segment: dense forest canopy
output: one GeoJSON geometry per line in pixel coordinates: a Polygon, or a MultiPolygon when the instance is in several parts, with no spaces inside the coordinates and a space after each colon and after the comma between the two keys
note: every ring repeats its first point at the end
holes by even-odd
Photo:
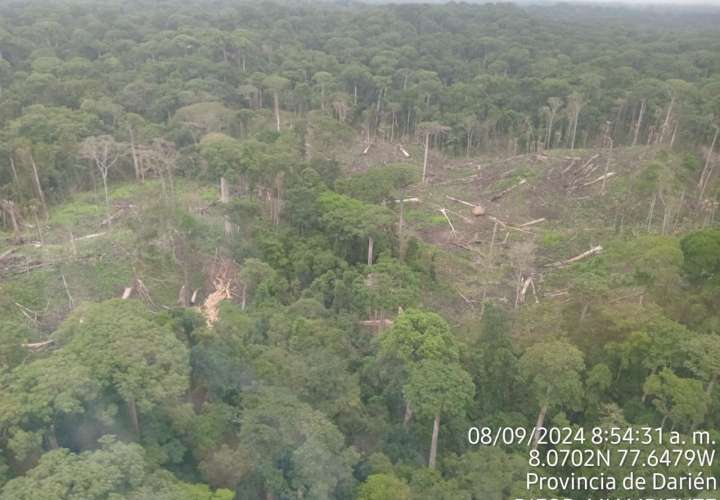
{"type": "MultiPolygon", "coordinates": [[[[582,487],[527,483],[530,475],[574,478],[697,474],[715,479],[717,464],[655,462],[657,467],[536,464],[532,452],[588,451],[594,444],[522,442],[499,447],[473,442],[471,430],[555,426],[573,430],[656,427],[687,440],[700,429],[720,444],[720,318],[720,239],[717,171],[720,127],[720,10],[710,7],[637,8],[571,4],[394,4],[198,1],[31,1],[0,4],[0,500],[43,499],[219,500],[242,499],[494,499],[588,495],[582,487]]],[[[634,447],[646,464],[674,448],[669,442],[620,442],[594,443],[602,452],[634,447]]],[[[661,485],[642,496],[712,495],[711,487],[661,485]]],[[[598,496],[639,496],[620,481],[594,490],[598,496]]]]}

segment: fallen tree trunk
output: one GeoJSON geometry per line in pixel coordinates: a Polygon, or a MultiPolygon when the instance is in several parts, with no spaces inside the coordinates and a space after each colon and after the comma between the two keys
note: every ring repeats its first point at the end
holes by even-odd
{"type": "Polygon", "coordinates": [[[519,228],[521,228],[537,224],[545,221],[547,220],[543,217],[544,218],[540,218],[524,223],[517,226],[519,228]]]}
{"type": "Polygon", "coordinates": [[[572,258],[562,261],[556,262],[547,266],[549,267],[561,267],[578,261],[590,256],[595,255],[599,253],[603,250],[602,246],[598,245],[585,252],[582,253],[572,258]]]}
{"type": "Polygon", "coordinates": [[[608,172],[608,173],[601,176],[597,178],[592,181],[582,184],[582,187],[587,187],[602,181],[606,180],[615,175],[616,175],[615,172],[608,172]]]}
{"type": "Polygon", "coordinates": [[[491,201],[496,201],[510,192],[519,187],[527,183],[527,179],[521,179],[518,183],[514,185],[509,187],[502,191],[496,194],[491,197],[491,201]]]}
{"type": "Polygon", "coordinates": [[[449,217],[445,208],[441,208],[440,211],[444,216],[448,223],[450,227],[453,238],[457,238],[457,233],[449,217]]]}
{"type": "Polygon", "coordinates": [[[53,339],[48,339],[48,340],[40,342],[30,343],[25,343],[21,344],[21,346],[29,349],[34,350],[40,349],[55,342],[55,340],[53,339]]]}

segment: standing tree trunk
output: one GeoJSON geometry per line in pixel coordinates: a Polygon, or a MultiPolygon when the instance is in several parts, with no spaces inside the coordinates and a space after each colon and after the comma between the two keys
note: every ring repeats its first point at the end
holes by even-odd
{"type": "Polygon", "coordinates": [[[367,263],[370,267],[373,263],[373,252],[374,240],[372,236],[368,236],[368,252],[367,263]]]}
{"type": "MultiPolygon", "coordinates": [[[[230,200],[229,190],[228,185],[225,178],[221,176],[220,183],[220,200],[223,205],[227,205],[230,200]]],[[[231,223],[227,214],[223,215],[224,225],[224,232],[227,237],[233,232],[233,227],[231,223]]]]}
{"type": "Polygon", "coordinates": [[[702,200],[709,181],[712,176],[713,169],[711,168],[713,152],[720,132],[720,127],[716,127],[714,136],[707,154],[705,163],[698,186],[700,190],[699,199],[702,200]]]}
{"type": "Polygon", "coordinates": [[[670,124],[670,119],[672,115],[672,112],[675,101],[675,96],[671,94],[671,99],[668,107],[664,121],[661,127],[659,135],[658,135],[656,143],[661,145],[665,140],[666,135],[667,135],[670,124]]]}
{"type": "Polygon", "coordinates": [[[401,261],[404,261],[404,203],[405,191],[403,190],[401,194],[400,203],[399,226],[398,232],[399,248],[399,256],[401,261]]]}
{"type": "Polygon", "coordinates": [[[38,170],[33,156],[32,151],[28,150],[28,154],[31,164],[33,172],[33,176],[35,184],[42,207],[46,218],[48,217],[48,210],[45,197],[39,178],[38,170]]]}
{"type": "Polygon", "coordinates": [[[127,401],[128,409],[128,413],[131,420],[134,432],[138,435],[140,434],[140,427],[138,414],[135,399],[131,398],[127,401]]]}
{"type": "Polygon", "coordinates": [[[111,218],[112,220],[111,207],[109,197],[108,185],[107,184],[108,170],[100,168],[100,170],[103,183],[104,194],[107,214],[108,218],[108,226],[111,227],[112,223],[111,218]]]}
{"type": "Polygon", "coordinates": [[[435,417],[433,425],[433,429],[429,459],[429,468],[434,469],[436,465],[437,447],[440,423],[440,416],[438,413],[435,417]]]}
{"type": "Polygon", "coordinates": [[[710,380],[706,389],[706,394],[709,398],[712,394],[712,392],[717,381],[718,375],[718,373],[714,374],[710,380]]]}
{"type": "Polygon", "coordinates": [[[633,140],[632,145],[633,146],[637,145],[639,137],[640,130],[642,125],[642,121],[645,109],[645,99],[641,99],[641,105],[637,121],[635,127],[633,140]]]}
{"type": "Polygon", "coordinates": [[[542,428],[544,424],[544,420],[548,409],[547,403],[542,405],[542,406],[538,415],[535,428],[536,428],[533,438],[532,446],[532,450],[537,450],[539,437],[539,433],[536,429],[542,428]]]}
{"type": "Polygon", "coordinates": [[[130,139],[131,151],[133,162],[134,171],[136,180],[141,180],[140,165],[137,152],[135,145],[134,135],[132,127],[128,125],[128,130],[130,139]]]}
{"type": "Polygon", "coordinates": [[[425,135],[425,145],[424,156],[423,169],[422,180],[423,184],[426,183],[427,170],[428,162],[429,148],[430,134],[428,131],[425,135]]]}
{"type": "Polygon", "coordinates": [[[405,429],[408,429],[411,418],[412,420],[413,413],[410,402],[406,400],[405,410],[403,420],[403,425],[405,429]]]}
{"type": "Polygon", "coordinates": [[[277,91],[273,92],[273,101],[274,111],[276,123],[276,131],[278,132],[282,131],[281,130],[280,111],[279,106],[279,96],[277,91]]]}
{"type": "Polygon", "coordinates": [[[11,153],[9,156],[11,170],[13,175],[13,179],[17,187],[18,186],[19,188],[19,181],[13,155],[11,153]]]}

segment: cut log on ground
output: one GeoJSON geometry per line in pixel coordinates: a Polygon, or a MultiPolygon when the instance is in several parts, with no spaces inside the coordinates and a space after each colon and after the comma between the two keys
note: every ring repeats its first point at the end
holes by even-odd
{"type": "Polygon", "coordinates": [[[474,204],[470,202],[453,197],[449,195],[446,195],[446,198],[469,207],[470,207],[474,216],[481,216],[486,214],[485,208],[478,204],[474,204]]]}
{"type": "Polygon", "coordinates": [[[393,325],[393,320],[387,319],[380,319],[376,320],[362,320],[357,323],[364,326],[379,327],[383,327],[381,328],[390,327],[393,325]]]}
{"type": "Polygon", "coordinates": [[[603,246],[598,245],[585,252],[582,253],[572,258],[566,260],[553,263],[548,265],[548,267],[561,267],[578,261],[583,259],[597,254],[603,251],[603,246]]]}
{"type": "Polygon", "coordinates": [[[587,187],[595,184],[604,180],[606,180],[615,175],[616,175],[615,172],[608,172],[608,173],[601,176],[597,178],[592,181],[582,184],[582,187],[587,187]]]}
{"type": "Polygon", "coordinates": [[[95,233],[83,236],[75,239],[75,241],[79,241],[91,239],[96,238],[102,236],[106,234],[105,232],[101,232],[99,233],[95,233]]]}
{"type": "Polygon", "coordinates": [[[519,225],[516,227],[521,228],[526,227],[540,223],[544,222],[547,220],[544,218],[540,218],[533,220],[519,225]]]}
{"type": "Polygon", "coordinates": [[[494,195],[491,197],[491,201],[496,201],[517,188],[527,183],[527,179],[521,179],[519,182],[494,195]]]}
{"type": "Polygon", "coordinates": [[[599,157],[599,154],[594,154],[596,155],[591,156],[579,169],[581,173],[585,171],[585,169],[589,167],[592,163],[593,161],[599,157]]]}
{"type": "Polygon", "coordinates": [[[457,233],[448,215],[447,216],[447,211],[445,208],[441,208],[440,211],[444,216],[448,223],[450,227],[453,238],[457,238],[457,233]]]}
{"type": "Polygon", "coordinates": [[[399,148],[401,152],[405,158],[410,158],[411,155],[410,155],[404,147],[403,147],[400,143],[399,148]]]}
{"type": "Polygon", "coordinates": [[[43,348],[49,345],[54,343],[56,341],[53,339],[48,339],[48,340],[40,342],[28,343],[24,343],[20,345],[31,350],[38,350],[43,348]]]}
{"type": "Polygon", "coordinates": [[[511,224],[504,222],[497,218],[493,216],[489,216],[489,219],[497,223],[507,230],[512,230],[525,233],[528,234],[534,234],[533,232],[523,229],[520,227],[511,225],[511,224]]]}

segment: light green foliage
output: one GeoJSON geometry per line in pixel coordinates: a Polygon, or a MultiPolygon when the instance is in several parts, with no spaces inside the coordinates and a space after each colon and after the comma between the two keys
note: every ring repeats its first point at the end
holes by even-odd
{"type": "Polygon", "coordinates": [[[105,436],[100,441],[101,449],[75,454],[66,449],[58,449],[43,455],[38,465],[23,476],[9,481],[0,491],[0,500],[27,500],[39,498],[52,498],[72,500],[100,500],[110,498],[126,498],[136,500],[151,498],[165,500],[230,500],[233,494],[226,490],[213,493],[206,486],[181,483],[168,472],[148,474],[142,448],[138,445],[119,442],[113,436],[105,436]]]}
{"type": "Polygon", "coordinates": [[[425,359],[411,369],[408,382],[404,387],[404,394],[407,400],[411,402],[414,410],[419,414],[426,417],[432,417],[438,415],[449,417],[462,415],[468,408],[473,399],[475,392],[475,387],[469,374],[458,364],[432,359],[425,359]]]}
{"type": "Polygon", "coordinates": [[[533,395],[541,406],[562,406],[577,407],[582,399],[583,387],[581,376],[585,366],[582,353],[574,346],[564,341],[551,341],[553,342],[535,344],[526,351],[520,359],[518,367],[521,375],[531,389],[533,395]]]}
{"type": "Polygon", "coordinates": [[[346,447],[341,433],[324,416],[296,398],[288,390],[277,388],[267,388],[248,396],[249,400],[241,418],[240,445],[250,453],[260,475],[266,486],[278,494],[299,490],[314,498],[330,498],[338,485],[351,479],[351,467],[357,460],[357,453],[352,449],[346,447]],[[289,460],[290,468],[285,471],[276,468],[277,461],[285,455],[289,460]]]}
{"type": "Polygon", "coordinates": [[[426,359],[439,360],[445,362],[452,362],[458,360],[458,348],[452,337],[449,326],[443,318],[434,313],[410,309],[397,317],[391,329],[384,334],[381,339],[381,352],[386,355],[395,358],[410,367],[426,359]]]}
{"type": "Polygon", "coordinates": [[[208,175],[210,179],[217,180],[223,176],[228,176],[232,178],[242,173],[243,159],[243,150],[240,142],[224,134],[218,133],[211,133],[202,138],[200,145],[200,151],[208,166],[208,175]]]}
{"type": "Polygon", "coordinates": [[[663,423],[667,417],[680,429],[691,430],[704,421],[708,408],[708,399],[699,380],[679,377],[670,368],[665,368],[657,374],[650,375],[645,382],[643,388],[645,392],[653,397],[653,403],[663,416],[663,423]]]}
{"type": "Polygon", "coordinates": [[[101,385],[114,391],[126,402],[134,401],[142,411],[148,411],[161,402],[171,401],[183,394],[188,389],[189,375],[188,352],[168,328],[155,323],[140,303],[133,300],[124,301],[116,299],[77,310],[62,326],[57,333],[60,342],[64,345],[63,350],[81,359],[92,375],[101,385]]]}
{"type": "Polygon", "coordinates": [[[3,320],[0,323],[0,373],[7,369],[13,368],[21,362],[26,355],[26,351],[20,344],[30,341],[32,332],[28,327],[19,321],[3,320]]]}
{"type": "Polygon", "coordinates": [[[510,497],[520,488],[525,489],[525,476],[524,472],[527,467],[527,462],[521,454],[509,454],[496,447],[489,447],[483,446],[476,450],[468,452],[458,457],[452,456],[448,459],[445,467],[449,476],[455,479],[456,483],[461,490],[470,494],[472,498],[481,498],[491,500],[502,500],[510,497]]]}
{"type": "Polygon", "coordinates": [[[360,486],[358,500],[410,500],[410,489],[406,482],[390,474],[373,474],[360,486]]]}
{"type": "Polygon", "coordinates": [[[337,181],[335,188],[339,192],[366,202],[374,203],[391,202],[401,194],[401,189],[409,185],[417,180],[417,166],[405,164],[398,164],[372,168],[361,174],[354,175],[337,181]]]}
{"type": "Polygon", "coordinates": [[[714,284],[720,271],[720,230],[714,229],[708,229],[689,234],[681,240],[681,246],[684,257],[684,261],[683,268],[690,278],[697,282],[710,283],[714,284]]]}

